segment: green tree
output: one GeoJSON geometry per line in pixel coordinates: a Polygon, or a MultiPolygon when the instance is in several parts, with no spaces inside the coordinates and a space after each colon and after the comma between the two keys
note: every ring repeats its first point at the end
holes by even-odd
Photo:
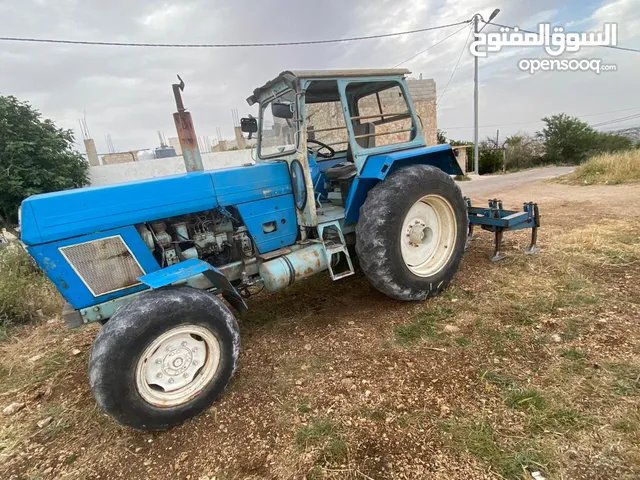
{"type": "Polygon", "coordinates": [[[80,154],[73,150],[73,134],[71,130],[59,128],[49,119],[43,119],[40,113],[27,103],[19,100],[13,96],[0,96],[0,223],[16,223],[18,209],[22,200],[28,196],[35,194],[62,190],[84,186],[88,183],[88,164],[80,154]]]}
{"type": "Polygon", "coordinates": [[[579,164],[586,160],[590,155],[596,151],[598,133],[590,126],[585,122],[575,117],[562,113],[562,114],[545,117],[541,120],[546,124],[543,130],[537,135],[544,140],[545,154],[545,161],[548,163],[560,163],[579,164]]]}

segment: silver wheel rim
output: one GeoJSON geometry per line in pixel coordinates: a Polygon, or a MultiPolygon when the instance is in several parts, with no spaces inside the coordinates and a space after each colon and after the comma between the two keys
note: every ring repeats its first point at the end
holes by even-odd
{"type": "Polygon", "coordinates": [[[215,375],[220,364],[221,350],[219,341],[213,332],[203,327],[195,325],[183,325],[171,329],[156,338],[144,351],[137,364],[135,377],[138,392],[146,402],[159,407],[173,407],[186,403],[198,395],[208,385],[215,375]]]}
{"type": "Polygon", "coordinates": [[[440,272],[447,264],[453,252],[457,236],[457,226],[454,211],[450,203],[441,196],[430,194],[419,199],[409,210],[403,222],[401,232],[401,254],[407,268],[414,274],[421,277],[430,277],[440,272]]]}

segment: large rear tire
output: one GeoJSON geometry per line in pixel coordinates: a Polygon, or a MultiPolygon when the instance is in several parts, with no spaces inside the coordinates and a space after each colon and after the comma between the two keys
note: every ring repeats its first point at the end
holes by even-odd
{"type": "Polygon", "coordinates": [[[371,189],[361,210],[356,230],[356,248],[361,267],[369,281],[374,287],[391,298],[407,301],[424,300],[427,296],[436,294],[446,287],[456,272],[464,252],[468,220],[466,204],[460,190],[451,177],[436,167],[421,165],[412,165],[393,172],[383,181],[371,189]]]}
{"type": "Polygon", "coordinates": [[[97,334],[89,362],[89,377],[91,389],[100,408],[120,423],[140,430],[165,430],[205,410],[225,389],[236,367],[240,344],[238,326],[234,316],[220,299],[213,294],[187,287],[171,287],[143,293],[119,309],[97,334]]]}

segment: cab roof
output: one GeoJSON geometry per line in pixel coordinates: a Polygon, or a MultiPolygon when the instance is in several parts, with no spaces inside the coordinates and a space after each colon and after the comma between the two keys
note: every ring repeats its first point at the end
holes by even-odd
{"type": "Polygon", "coordinates": [[[275,84],[283,80],[293,85],[297,80],[304,79],[327,79],[351,77],[391,76],[403,76],[412,73],[407,69],[346,69],[344,70],[302,70],[284,71],[261,87],[257,88],[253,91],[253,95],[247,98],[248,105],[253,105],[257,102],[261,93],[275,84]]]}

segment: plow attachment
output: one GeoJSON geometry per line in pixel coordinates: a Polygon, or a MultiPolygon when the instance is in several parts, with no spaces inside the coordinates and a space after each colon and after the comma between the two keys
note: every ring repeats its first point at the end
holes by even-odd
{"type": "Polygon", "coordinates": [[[536,246],[537,238],[537,230],[540,225],[540,216],[537,204],[532,202],[524,203],[522,211],[507,210],[503,208],[502,200],[496,199],[492,199],[488,201],[488,207],[474,207],[468,197],[464,197],[467,204],[469,225],[468,238],[472,239],[474,226],[478,225],[484,230],[494,232],[494,251],[490,259],[495,262],[503,259],[507,256],[501,251],[503,236],[504,231],[509,231],[531,228],[531,241],[524,251],[525,254],[535,254],[541,250],[536,246]]]}

